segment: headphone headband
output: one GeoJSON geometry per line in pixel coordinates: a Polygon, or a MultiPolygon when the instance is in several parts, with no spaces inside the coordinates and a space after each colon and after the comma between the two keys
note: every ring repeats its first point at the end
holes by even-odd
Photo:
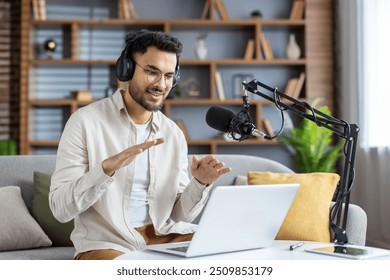
{"type": "MultiPolygon", "coordinates": [[[[135,63],[133,57],[133,50],[131,50],[131,46],[133,42],[139,38],[139,35],[135,35],[133,39],[126,42],[126,45],[116,63],[116,75],[118,80],[121,81],[125,82],[132,79],[135,69],[135,63]]],[[[180,73],[179,60],[177,57],[177,62],[173,79],[172,88],[176,86],[180,79],[180,73]]]]}

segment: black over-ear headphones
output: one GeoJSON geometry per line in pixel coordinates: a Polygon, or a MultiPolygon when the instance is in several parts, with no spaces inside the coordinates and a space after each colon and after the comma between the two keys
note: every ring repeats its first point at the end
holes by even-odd
{"type": "MultiPolygon", "coordinates": [[[[129,56],[129,53],[131,49],[131,46],[132,42],[138,37],[137,35],[134,39],[127,43],[116,63],[116,75],[119,81],[121,81],[125,82],[132,79],[135,69],[135,63],[133,59],[133,55],[132,52],[129,56]]],[[[172,88],[176,86],[180,79],[180,72],[179,61],[177,61],[177,66],[176,64],[175,72],[173,77],[172,88]]]]}

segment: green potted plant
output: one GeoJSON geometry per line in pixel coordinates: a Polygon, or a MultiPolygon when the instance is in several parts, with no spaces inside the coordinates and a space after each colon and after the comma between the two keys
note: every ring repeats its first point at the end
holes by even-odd
{"type": "Polygon", "coordinates": [[[7,155],[17,155],[17,143],[15,140],[11,139],[0,139],[0,156],[7,155]]]}
{"type": "MultiPolygon", "coordinates": [[[[342,141],[334,145],[333,146],[332,139],[333,132],[328,129],[319,126],[314,122],[305,118],[300,125],[291,129],[290,133],[282,133],[281,142],[286,145],[293,155],[294,162],[296,166],[297,172],[305,173],[316,172],[324,172],[335,173],[337,170],[337,162],[341,155],[341,152],[343,148],[343,143],[342,141]]],[[[316,108],[316,106],[319,102],[319,100],[315,100],[311,106],[319,111],[328,115],[332,115],[327,105],[316,108]]]]}

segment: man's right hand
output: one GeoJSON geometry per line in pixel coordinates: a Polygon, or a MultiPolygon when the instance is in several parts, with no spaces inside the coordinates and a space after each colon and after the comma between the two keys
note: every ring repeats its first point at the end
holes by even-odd
{"type": "Polygon", "coordinates": [[[137,155],[148,149],[152,147],[163,143],[165,138],[159,138],[152,140],[148,140],[143,143],[132,146],[117,154],[106,159],[102,163],[102,167],[105,174],[112,177],[115,173],[115,171],[129,164],[135,159],[137,155]]]}

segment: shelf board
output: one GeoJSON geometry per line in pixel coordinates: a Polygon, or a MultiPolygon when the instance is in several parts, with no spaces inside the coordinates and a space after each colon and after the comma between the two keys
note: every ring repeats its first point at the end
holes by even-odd
{"type": "Polygon", "coordinates": [[[270,60],[260,59],[254,59],[250,60],[239,58],[223,58],[219,59],[209,59],[205,60],[185,59],[180,60],[180,65],[190,65],[188,66],[195,65],[193,66],[202,65],[223,65],[230,66],[228,65],[237,66],[252,66],[250,65],[257,66],[261,65],[264,66],[273,66],[277,65],[284,66],[304,66],[306,63],[306,59],[298,59],[294,60],[284,59],[278,59],[278,58],[270,60]]]}
{"type": "MultiPolygon", "coordinates": [[[[258,65],[267,66],[303,66],[307,63],[305,59],[290,60],[286,59],[261,60],[259,59],[248,60],[242,59],[228,59],[209,59],[205,60],[185,59],[181,60],[180,63],[181,65],[194,66],[204,65],[205,66],[215,65],[238,66],[240,65],[245,66],[260,66],[258,65]]],[[[115,65],[117,60],[111,59],[72,59],[68,58],[66,59],[33,59],[29,62],[33,65],[88,65],[92,64],[105,65],[115,65]]]]}
{"type": "Polygon", "coordinates": [[[90,60],[84,59],[73,59],[68,58],[64,59],[33,59],[29,62],[33,65],[85,65],[94,64],[107,65],[114,65],[116,64],[116,60],[112,59],[94,59],[90,60]]]}
{"type": "Polygon", "coordinates": [[[282,19],[236,19],[226,20],[194,19],[166,19],[162,20],[144,19],[138,19],[134,20],[128,19],[79,19],[75,18],[73,19],[49,19],[43,20],[35,19],[31,20],[33,25],[70,25],[74,24],[97,25],[111,25],[138,26],[149,25],[165,27],[166,26],[173,27],[177,29],[183,28],[187,29],[192,26],[198,30],[199,28],[208,29],[215,27],[219,29],[222,27],[232,28],[236,27],[241,28],[247,26],[254,26],[259,24],[262,26],[304,26],[306,23],[305,19],[298,20],[282,19]]]}
{"type": "Polygon", "coordinates": [[[59,143],[59,140],[29,140],[29,145],[32,147],[57,147],[59,143]]]}
{"type": "Polygon", "coordinates": [[[69,99],[71,98],[67,99],[30,99],[29,101],[29,105],[32,106],[66,106],[83,105],[87,105],[97,100],[87,101],[79,101],[75,99],[69,99]]]}

